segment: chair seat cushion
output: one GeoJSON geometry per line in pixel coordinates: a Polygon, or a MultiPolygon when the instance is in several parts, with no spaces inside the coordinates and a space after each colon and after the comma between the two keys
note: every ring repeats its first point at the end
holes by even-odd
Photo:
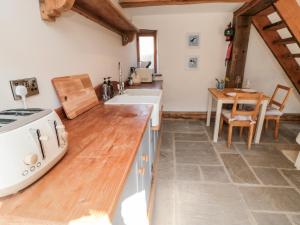
{"type": "Polygon", "coordinates": [[[229,110],[222,110],[222,115],[230,121],[251,121],[251,123],[257,123],[255,122],[257,121],[253,120],[251,116],[237,115],[233,117],[232,118],[231,113],[233,111],[229,110]]]}
{"type": "Polygon", "coordinates": [[[266,113],[266,115],[273,116],[282,116],[283,114],[283,112],[282,112],[277,109],[273,107],[268,107],[266,113]]]}

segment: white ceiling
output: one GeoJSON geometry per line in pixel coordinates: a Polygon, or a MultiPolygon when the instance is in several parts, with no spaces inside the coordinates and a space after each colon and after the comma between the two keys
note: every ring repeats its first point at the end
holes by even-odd
{"type": "Polygon", "coordinates": [[[195,13],[205,13],[226,12],[233,12],[239,8],[244,4],[242,3],[202,3],[198,4],[178,5],[153,6],[151,7],[146,7],[128,8],[124,9],[127,15],[133,16],[150,15],[174,14],[195,13]]]}

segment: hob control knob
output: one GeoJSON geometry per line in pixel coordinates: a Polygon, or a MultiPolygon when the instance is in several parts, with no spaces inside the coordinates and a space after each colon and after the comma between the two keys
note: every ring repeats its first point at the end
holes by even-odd
{"type": "Polygon", "coordinates": [[[24,163],[27,165],[32,165],[36,163],[38,159],[38,158],[37,154],[31,154],[27,155],[24,159],[24,163]]]}

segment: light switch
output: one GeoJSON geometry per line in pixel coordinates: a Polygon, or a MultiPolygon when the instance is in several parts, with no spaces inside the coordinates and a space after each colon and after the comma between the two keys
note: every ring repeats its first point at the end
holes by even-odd
{"type": "Polygon", "coordinates": [[[39,94],[39,92],[37,80],[34,76],[33,78],[26,78],[18,80],[11,80],[10,82],[11,88],[13,95],[14,99],[17,100],[21,100],[21,97],[17,95],[16,94],[15,92],[16,86],[21,85],[25,86],[27,88],[28,94],[25,96],[27,97],[39,94]]]}

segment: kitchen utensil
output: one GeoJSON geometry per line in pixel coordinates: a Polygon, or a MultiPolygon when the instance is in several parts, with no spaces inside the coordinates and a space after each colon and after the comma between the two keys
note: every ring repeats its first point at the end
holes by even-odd
{"type": "Polygon", "coordinates": [[[232,97],[236,96],[236,92],[228,92],[226,93],[225,94],[232,97]]]}
{"type": "Polygon", "coordinates": [[[69,76],[54,78],[52,81],[53,84],[67,117],[70,119],[72,119],[94,107],[100,103],[95,92],[88,74],[84,74],[82,75],[69,76]]]}
{"type": "Polygon", "coordinates": [[[67,149],[67,133],[58,115],[52,110],[34,108],[22,109],[11,109],[0,112],[0,183],[0,197],[6,196],[17,192],[33,183],[53,167],[63,156],[67,149]]]}

